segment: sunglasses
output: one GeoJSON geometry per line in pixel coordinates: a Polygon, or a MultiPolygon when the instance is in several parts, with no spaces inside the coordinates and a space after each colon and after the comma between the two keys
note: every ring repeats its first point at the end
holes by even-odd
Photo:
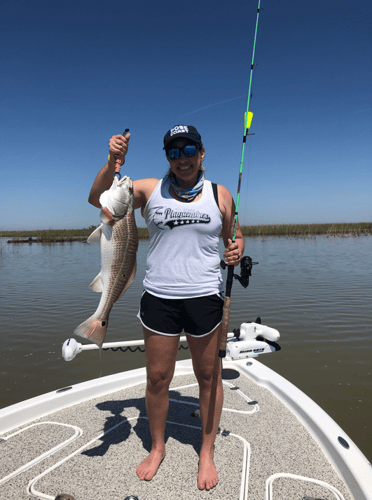
{"type": "Polygon", "coordinates": [[[187,145],[182,148],[174,148],[167,150],[167,155],[169,159],[177,159],[181,156],[180,155],[181,150],[185,157],[191,157],[195,155],[197,151],[197,146],[195,145],[187,145]]]}

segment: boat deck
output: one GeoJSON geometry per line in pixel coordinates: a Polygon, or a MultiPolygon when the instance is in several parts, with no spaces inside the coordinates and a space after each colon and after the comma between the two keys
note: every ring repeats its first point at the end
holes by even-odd
{"type": "Polygon", "coordinates": [[[198,414],[198,389],[195,377],[191,374],[175,376],[171,385],[169,410],[166,437],[167,454],[156,475],[151,482],[140,481],[136,475],[136,467],[148,453],[151,443],[144,398],[145,384],[136,385],[65,408],[3,434],[0,441],[0,500],[52,499],[62,493],[70,494],[77,500],[123,500],[127,499],[150,500],[244,499],[261,500],[310,500],[353,499],[343,481],[337,474],[310,433],[289,409],[268,390],[232,368],[224,368],[224,407],[215,446],[215,461],[219,476],[219,484],[209,492],[197,490],[198,454],[201,442],[200,421],[198,414]]]}

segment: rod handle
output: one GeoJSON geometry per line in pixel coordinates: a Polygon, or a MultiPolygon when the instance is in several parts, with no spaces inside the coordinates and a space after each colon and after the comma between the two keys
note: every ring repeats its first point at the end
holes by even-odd
{"type": "MultiPolygon", "coordinates": [[[[117,175],[119,178],[120,181],[121,176],[120,172],[122,164],[122,160],[125,160],[121,157],[119,155],[116,159],[115,169],[114,176],[117,175]]],[[[129,131],[128,127],[123,133],[122,135],[125,136],[129,131]]]]}
{"type": "Polygon", "coordinates": [[[218,354],[220,358],[226,357],[227,336],[228,332],[229,319],[230,309],[231,297],[226,296],[224,300],[223,314],[220,333],[219,344],[219,352],[218,354]]]}

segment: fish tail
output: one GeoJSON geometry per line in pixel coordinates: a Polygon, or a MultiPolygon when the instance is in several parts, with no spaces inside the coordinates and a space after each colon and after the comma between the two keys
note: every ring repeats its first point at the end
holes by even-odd
{"type": "Polygon", "coordinates": [[[97,345],[101,348],[106,334],[108,322],[109,321],[100,319],[93,315],[75,329],[74,334],[87,339],[91,341],[97,345]]]}

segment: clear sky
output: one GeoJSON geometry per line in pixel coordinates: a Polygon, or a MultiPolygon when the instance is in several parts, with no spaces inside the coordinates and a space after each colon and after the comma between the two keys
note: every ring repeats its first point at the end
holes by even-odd
{"type": "MultiPolygon", "coordinates": [[[[257,0],[142,1],[18,0],[2,0],[0,10],[1,103],[0,164],[0,230],[59,228],[80,228],[99,223],[99,210],[88,204],[87,197],[95,176],[107,159],[109,138],[129,127],[132,134],[127,160],[121,172],[134,178],[163,177],[167,167],[162,140],[167,130],[178,124],[193,125],[200,131],[206,151],[207,178],[224,185],[236,196],[257,6],[257,0]]],[[[239,217],[242,224],[263,224],[372,221],[372,17],[370,0],[262,0],[253,77],[251,108],[254,116],[245,156],[239,217]]],[[[144,226],[140,216],[137,224],[144,226]]]]}

